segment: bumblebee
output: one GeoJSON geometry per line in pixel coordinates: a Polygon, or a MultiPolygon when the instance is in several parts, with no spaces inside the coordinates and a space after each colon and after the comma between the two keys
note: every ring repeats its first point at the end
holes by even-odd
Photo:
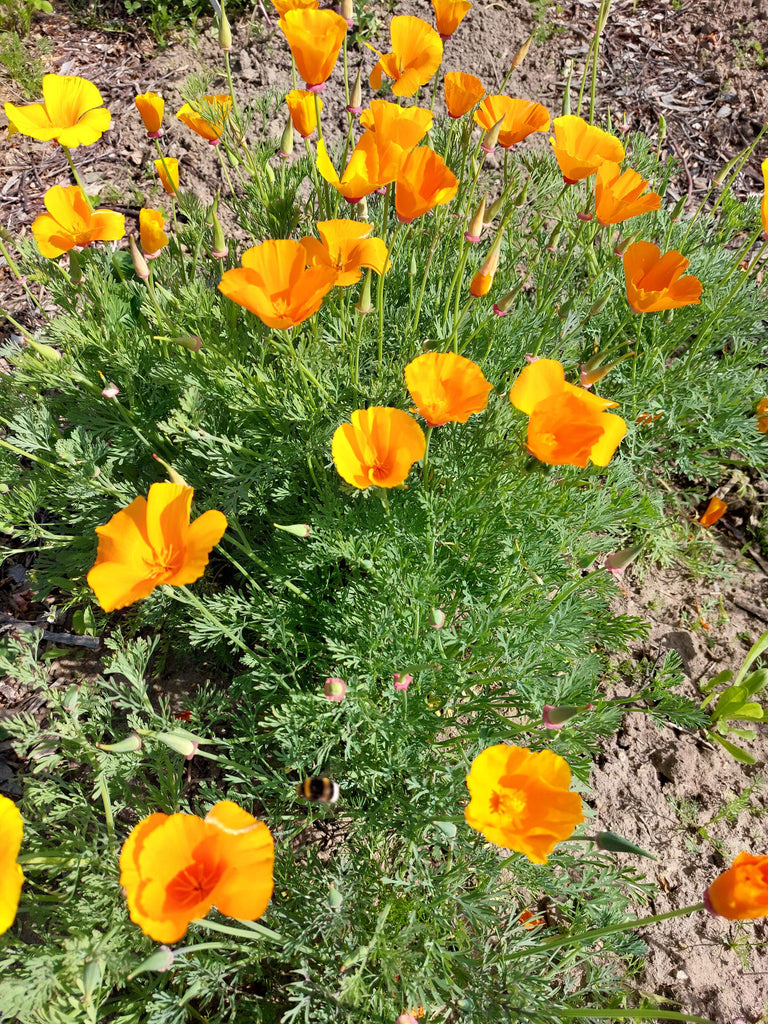
{"type": "Polygon", "coordinates": [[[297,795],[312,802],[334,803],[339,799],[340,791],[337,783],[326,777],[306,777],[296,788],[297,795]]]}

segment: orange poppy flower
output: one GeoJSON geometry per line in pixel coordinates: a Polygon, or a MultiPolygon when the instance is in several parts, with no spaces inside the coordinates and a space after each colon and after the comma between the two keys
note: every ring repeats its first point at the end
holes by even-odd
{"type": "Polygon", "coordinates": [[[700,518],[700,524],[704,527],[708,527],[714,524],[724,515],[727,510],[727,504],[718,497],[714,495],[711,499],[705,511],[700,518]]]}
{"type": "Polygon", "coordinates": [[[334,68],[348,27],[345,19],[332,10],[294,9],[286,12],[280,20],[279,25],[287,40],[298,71],[311,92],[321,91],[334,68]]]}
{"type": "Polygon", "coordinates": [[[377,133],[365,131],[357,143],[340,179],[328,155],[322,138],[317,143],[316,166],[321,176],[327,181],[350,203],[355,203],[395,179],[408,152],[392,141],[383,138],[377,133]]]}
{"type": "Polygon", "coordinates": [[[475,297],[483,297],[489,293],[499,266],[503,230],[500,230],[496,236],[492,245],[483,263],[472,279],[470,286],[470,294],[475,297]]]}
{"type": "Polygon", "coordinates": [[[541,104],[526,100],[499,95],[486,97],[474,115],[474,121],[487,131],[491,129],[503,118],[498,138],[499,144],[507,149],[522,141],[534,132],[547,132],[550,126],[550,115],[547,109],[541,104]]]}
{"type": "Polygon", "coordinates": [[[408,223],[428,212],[437,205],[443,205],[449,202],[455,197],[458,187],[458,180],[439,155],[426,146],[413,149],[405,159],[398,173],[395,197],[395,205],[398,218],[401,222],[408,223]]]}
{"type": "Polygon", "coordinates": [[[178,190],[179,180],[179,163],[178,159],[174,158],[165,157],[164,160],[160,159],[154,161],[155,168],[162,185],[167,194],[175,195],[178,190]]]}
{"type": "Polygon", "coordinates": [[[131,604],[146,597],[157,587],[165,584],[179,586],[193,582],[203,575],[212,549],[219,542],[228,524],[223,514],[215,510],[207,511],[190,525],[190,515],[193,489],[185,485],[163,482],[151,485],[147,499],[140,495],[130,505],[114,514],[107,524],[96,528],[99,541],[96,562],[88,574],[87,581],[103,610],[108,612],[131,604]]]}
{"type": "Polygon", "coordinates": [[[761,220],[764,232],[768,238],[768,158],[761,163],[764,185],[764,194],[761,203],[761,220]]]}
{"type": "Polygon", "coordinates": [[[273,892],[274,842],[268,827],[231,801],[223,801],[214,805],[204,819],[184,812],[173,814],[155,813],[136,824],[123,845],[120,856],[120,884],[124,888],[131,920],[148,936],[158,942],[173,943],[181,939],[192,922],[206,916],[214,906],[224,915],[245,921],[255,921],[265,913],[273,892]]]}
{"type": "Polygon", "coordinates": [[[482,412],[486,407],[493,385],[486,380],[479,366],[469,359],[454,353],[440,353],[430,352],[419,356],[407,365],[404,372],[406,384],[419,413],[431,428],[450,422],[466,423],[471,415],[482,412]]]}
{"type": "Polygon", "coordinates": [[[242,254],[242,267],[229,270],[224,273],[218,287],[224,295],[255,314],[270,328],[287,329],[305,321],[319,309],[325,296],[336,283],[336,269],[326,266],[315,266],[306,270],[307,253],[303,245],[295,240],[267,240],[242,254]]]}
{"type": "Polygon", "coordinates": [[[595,174],[598,168],[605,163],[619,163],[624,159],[625,151],[619,140],[575,115],[564,115],[553,120],[554,139],[550,138],[559,167],[566,183],[571,184],[595,174]]]}
{"type": "Polygon", "coordinates": [[[6,932],[12,925],[16,915],[24,876],[20,865],[16,862],[20,849],[23,836],[23,825],[21,815],[15,803],[7,797],[0,795],[0,934],[6,932]]]}
{"type": "Polygon", "coordinates": [[[717,877],[704,893],[704,901],[707,908],[711,913],[732,920],[750,920],[768,916],[768,856],[741,852],[735,859],[731,867],[717,877]]]}
{"type": "Polygon", "coordinates": [[[311,266],[325,266],[333,269],[336,274],[335,285],[344,287],[358,282],[362,275],[362,267],[370,268],[380,275],[384,272],[387,259],[387,246],[381,238],[368,238],[374,225],[351,220],[338,219],[316,223],[322,242],[308,235],[300,240],[306,251],[307,263],[311,266]]]}
{"type": "Polygon", "coordinates": [[[687,305],[700,303],[702,284],[695,276],[682,276],[690,261],[673,249],[661,256],[659,247],[649,242],[637,241],[628,248],[623,259],[628,302],[634,312],[639,313],[679,308],[687,305]]]}
{"type": "Polygon", "coordinates": [[[446,104],[450,116],[455,119],[461,117],[474,107],[485,95],[485,90],[477,76],[460,72],[448,72],[444,77],[444,91],[446,104]]]}
{"type": "Polygon", "coordinates": [[[510,390],[510,400],[515,407],[529,416],[527,447],[530,453],[541,461],[551,465],[572,465],[584,468],[590,460],[597,466],[607,466],[626,431],[626,424],[621,417],[605,412],[606,408],[618,406],[615,402],[601,398],[589,391],[566,382],[563,367],[559,362],[549,359],[539,359],[523,369],[510,390]]]}
{"type": "Polygon", "coordinates": [[[345,481],[355,487],[365,489],[373,485],[385,488],[392,488],[404,483],[413,464],[424,456],[426,445],[425,435],[417,422],[404,411],[392,408],[372,407],[352,412],[351,423],[342,424],[334,433],[332,443],[332,456],[338,472],[345,481]]]}
{"type": "Polygon", "coordinates": [[[412,16],[394,16],[390,23],[390,34],[393,52],[385,55],[376,50],[380,58],[370,74],[369,81],[372,88],[381,89],[382,73],[393,80],[392,93],[399,97],[413,96],[419,88],[429,82],[442,63],[443,45],[438,32],[420,18],[412,16]]]}
{"type": "Polygon", "coordinates": [[[95,240],[114,241],[122,238],[125,233],[125,216],[106,210],[92,211],[81,189],[77,186],[52,186],[45,194],[44,203],[48,213],[39,215],[30,226],[41,254],[47,258],[55,258],[76,247],[85,247],[95,240]]]}
{"type": "Polygon", "coordinates": [[[605,226],[620,223],[650,211],[654,211],[660,208],[661,198],[659,194],[652,192],[642,195],[650,181],[642,179],[640,173],[628,168],[622,173],[620,166],[616,163],[606,162],[598,168],[596,180],[596,216],[599,223],[605,226]]]}
{"type": "Polygon", "coordinates": [[[361,127],[378,135],[379,143],[388,142],[394,143],[406,152],[418,145],[432,126],[434,116],[430,110],[416,106],[406,108],[384,100],[373,100],[367,109],[363,111],[360,117],[361,127]]]}
{"type": "Polygon", "coordinates": [[[567,762],[559,755],[549,750],[532,753],[529,749],[499,743],[482,751],[474,760],[466,780],[472,799],[465,809],[465,817],[469,825],[483,834],[488,841],[523,854],[533,863],[544,864],[557,843],[569,838],[578,824],[584,821],[580,795],[569,791],[571,772],[567,762]]]}
{"type": "Polygon", "coordinates": [[[232,106],[232,97],[227,94],[204,96],[193,106],[186,102],[175,116],[211,145],[218,145],[232,106]]]}
{"type": "Polygon", "coordinates": [[[760,433],[768,433],[768,398],[762,398],[758,403],[756,411],[757,421],[757,428],[760,433]]]}
{"type": "Polygon", "coordinates": [[[163,132],[161,128],[164,110],[164,99],[158,94],[153,91],[135,96],[134,102],[139,112],[149,138],[158,138],[162,136],[163,132]]]}
{"type": "Polygon", "coordinates": [[[435,14],[437,30],[442,40],[446,40],[450,38],[472,6],[471,0],[431,0],[435,14]]]}
{"type": "Polygon", "coordinates": [[[319,0],[271,0],[281,17],[283,17],[288,11],[295,10],[302,10],[309,9],[316,10],[319,6],[319,0]]]}
{"type": "Polygon", "coordinates": [[[156,257],[163,248],[168,245],[169,239],[164,230],[164,218],[161,212],[147,208],[142,208],[139,215],[140,243],[145,256],[149,259],[156,257]]]}
{"type": "Polygon", "coordinates": [[[95,85],[87,80],[79,77],[48,74],[42,80],[43,103],[18,107],[11,103],[5,103],[6,115],[16,131],[26,136],[42,141],[53,140],[68,148],[91,145],[110,127],[111,113],[103,107],[103,98],[95,85]]]}
{"type": "MultiPolygon", "coordinates": [[[[285,97],[292,123],[297,132],[305,139],[310,137],[317,128],[317,113],[314,94],[307,90],[291,90],[285,97]]],[[[322,100],[318,99],[319,108],[322,112],[322,100]]]]}

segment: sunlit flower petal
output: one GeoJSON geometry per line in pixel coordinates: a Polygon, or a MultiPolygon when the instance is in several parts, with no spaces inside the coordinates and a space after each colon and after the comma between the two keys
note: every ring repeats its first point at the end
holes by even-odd
{"type": "Polygon", "coordinates": [[[717,877],[705,892],[704,902],[711,913],[732,920],[751,920],[768,916],[768,856],[740,852],[731,867],[717,877]]]}
{"type": "Polygon", "coordinates": [[[471,415],[483,411],[486,407],[492,386],[485,378],[479,366],[467,358],[454,353],[426,353],[419,356],[404,368],[406,384],[419,413],[431,428],[450,422],[466,423],[471,415]]]}
{"type": "Polygon", "coordinates": [[[287,11],[278,24],[286,37],[299,73],[309,89],[315,91],[326,82],[334,68],[348,27],[345,19],[334,11],[306,9],[287,11]]]}
{"type": "Polygon", "coordinates": [[[465,16],[472,6],[471,0],[431,0],[435,14],[437,30],[443,40],[447,40],[454,33],[465,16]]]}
{"type": "Polygon", "coordinates": [[[550,126],[550,114],[542,104],[522,99],[499,95],[495,95],[485,98],[474,115],[474,121],[487,131],[503,119],[498,138],[499,144],[504,148],[509,148],[522,141],[534,132],[546,132],[550,126]]]}
{"type": "Polygon", "coordinates": [[[135,96],[134,103],[139,112],[149,137],[155,138],[160,136],[164,110],[164,99],[158,93],[149,92],[135,96]]]}
{"type": "Polygon", "coordinates": [[[596,217],[600,224],[605,225],[620,223],[647,212],[659,209],[661,204],[661,196],[653,191],[642,195],[649,183],[637,172],[631,169],[626,169],[623,174],[618,164],[607,162],[598,167],[596,181],[596,217]]]}
{"type": "Polygon", "coordinates": [[[443,205],[449,202],[455,197],[458,187],[458,179],[448,167],[441,156],[425,145],[412,150],[405,159],[398,173],[395,200],[397,216],[403,222],[408,223],[414,219],[423,215],[438,205],[443,205]]]}
{"type": "Polygon", "coordinates": [[[362,277],[361,267],[370,268],[380,275],[384,272],[387,255],[387,246],[381,239],[368,237],[373,229],[373,225],[351,220],[338,219],[316,223],[322,242],[307,235],[300,240],[306,251],[308,265],[330,267],[336,271],[335,285],[344,287],[355,283],[362,277]]]}
{"type": "Polygon", "coordinates": [[[372,407],[352,412],[351,423],[339,426],[333,435],[332,454],[337,470],[345,481],[355,487],[365,489],[373,485],[389,488],[403,484],[413,464],[424,456],[426,441],[424,434],[417,422],[405,412],[392,408],[372,407]]]}
{"type": "Polygon", "coordinates": [[[21,867],[16,861],[20,850],[23,834],[23,825],[21,815],[15,803],[6,797],[0,795],[0,934],[6,932],[12,925],[16,915],[24,876],[21,867]]]}
{"type": "Polygon", "coordinates": [[[140,240],[142,249],[147,257],[155,256],[169,243],[169,239],[164,230],[165,221],[162,212],[153,209],[141,208],[139,216],[140,240]]]}
{"type": "Polygon", "coordinates": [[[49,213],[39,215],[33,223],[31,229],[42,255],[48,258],[55,258],[76,247],[87,246],[95,240],[112,241],[122,238],[125,233],[125,216],[106,210],[92,211],[79,186],[53,186],[45,193],[44,202],[49,213]]]}
{"type": "Polygon", "coordinates": [[[103,106],[103,100],[96,86],[88,80],[75,76],[48,74],[43,77],[42,87],[44,103],[18,107],[10,103],[5,103],[5,112],[17,132],[42,141],[54,140],[71,149],[96,142],[111,124],[111,115],[103,106]]]}
{"type": "Polygon", "coordinates": [[[620,163],[624,158],[624,148],[619,140],[597,127],[589,124],[583,119],[575,115],[565,115],[554,119],[553,126],[555,137],[550,139],[562,174],[567,183],[572,184],[594,174],[603,163],[620,163]]]}
{"type": "Polygon", "coordinates": [[[444,91],[446,103],[450,116],[455,119],[461,117],[474,107],[485,95],[486,90],[477,76],[460,72],[448,72],[444,77],[444,91]]]}
{"type": "Polygon", "coordinates": [[[396,16],[391,19],[390,30],[392,53],[381,56],[369,78],[371,86],[376,89],[381,88],[382,72],[393,80],[392,93],[401,97],[413,96],[420,87],[428,82],[439,68],[443,58],[443,44],[437,31],[420,18],[411,16],[396,16]]]}
{"type": "Polygon", "coordinates": [[[680,253],[672,249],[662,256],[659,247],[649,242],[637,241],[628,248],[623,259],[628,302],[634,312],[640,313],[679,308],[691,304],[699,304],[703,285],[696,276],[682,276],[690,262],[680,253]]]}
{"type": "Polygon", "coordinates": [[[176,117],[202,138],[214,145],[218,143],[226,125],[232,105],[232,97],[227,94],[203,96],[194,106],[186,102],[177,113],[176,117]]]}

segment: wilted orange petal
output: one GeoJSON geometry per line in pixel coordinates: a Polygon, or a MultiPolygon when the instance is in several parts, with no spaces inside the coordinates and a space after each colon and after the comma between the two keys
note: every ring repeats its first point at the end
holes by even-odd
{"type": "Polygon", "coordinates": [[[700,518],[701,525],[705,527],[709,527],[718,521],[724,514],[727,510],[727,504],[715,495],[710,501],[707,508],[700,518]]]}

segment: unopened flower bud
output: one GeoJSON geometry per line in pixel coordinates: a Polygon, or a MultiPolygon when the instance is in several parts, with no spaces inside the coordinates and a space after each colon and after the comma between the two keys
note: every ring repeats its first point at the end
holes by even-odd
{"type": "Polygon", "coordinates": [[[232,34],[229,22],[225,11],[223,5],[219,19],[219,24],[218,39],[221,49],[226,52],[230,51],[232,46],[232,34]]]}
{"type": "Polygon", "coordinates": [[[464,235],[465,239],[472,243],[476,243],[480,241],[483,228],[486,208],[487,193],[482,199],[469,223],[468,227],[464,235]]]}
{"type": "Polygon", "coordinates": [[[488,294],[499,266],[501,247],[504,231],[504,225],[502,224],[484,261],[480,268],[473,278],[470,284],[470,294],[477,298],[488,294]]]}
{"type": "Polygon", "coordinates": [[[133,971],[127,976],[127,980],[130,981],[141,973],[150,972],[164,973],[171,969],[174,961],[174,951],[165,945],[161,945],[133,971]]]}
{"type": "Polygon", "coordinates": [[[512,68],[515,69],[521,65],[525,59],[529,51],[534,36],[532,33],[518,50],[514,56],[512,62],[512,68]]]}
{"type": "Polygon", "coordinates": [[[136,752],[142,748],[142,741],[140,737],[137,733],[133,733],[121,741],[113,743],[97,743],[96,746],[100,749],[112,753],[136,752]]]}
{"type": "Polygon", "coordinates": [[[352,28],[354,24],[354,0],[341,0],[339,11],[340,15],[344,18],[349,28],[352,28]]]}
{"type": "Polygon", "coordinates": [[[361,70],[358,69],[357,75],[350,97],[349,105],[346,107],[347,111],[355,115],[359,115],[363,111],[362,100],[361,70]]]}
{"type": "Polygon", "coordinates": [[[563,94],[561,113],[564,117],[571,113],[570,93],[573,70],[573,62],[569,59],[565,62],[564,69],[566,76],[566,81],[563,94]]]}
{"type": "Polygon", "coordinates": [[[641,544],[633,544],[626,548],[618,550],[606,558],[605,567],[608,571],[615,575],[619,575],[638,557],[642,550],[641,544]]]}
{"type": "Polygon", "coordinates": [[[362,222],[368,222],[368,208],[367,197],[361,197],[356,206],[358,219],[362,222]]]}
{"type": "Polygon", "coordinates": [[[407,691],[410,685],[413,681],[413,676],[407,673],[403,674],[395,672],[393,676],[394,689],[400,691],[407,691]]]}
{"type": "Polygon", "coordinates": [[[632,244],[638,240],[639,232],[635,232],[629,236],[620,243],[614,247],[614,252],[616,256],[623,257],[632,244]]]}
{"type": "Polygon", "coordinates": [[[557,308],[556,312],[560,319],[566,320],[572,310],[576,300],[576,293],[574,292],[569,295],[565,302],[557,308]]]}
{"type": "Polygon", "coordinates": [[[418,266],[416,258],[415,251],[411,253],[411,255],[408,273],[412,277],[416,275],[418,271],[418,266]]]}
{"type": "Polygon", "coordinates": [[[120,392],[120,390],[114,383],[110,382],[101,390],[102,397],[109,398],[115,398],[120,392]]]}
{"type": "Polygon", "coordinates": [[[215,212],[212,211],[213,225],[213,246],[212,255],[217,258],[225,258],[228,254],[228,248],[221,225],[215,212]]]}
{"type": "Polygon", "coordinates": [[[565,723],[579,713],[582,709],[581,707],[568,705],[558,706],[547,705],[542,708],[542,723],[547,730],[558,730],[562,728],[565,723]]]}
{"type": "Polygon", "coordinates": [[[346,694],[346,684],[343,679],[336,677],[327,677],[324,683],[324,695],[327,700],[333,702],[342,702],[346,694]]]}
{"type": "Polygon", "coordinates": [[[597,848],[604,851],[622,853],[629,853],[655,860],[659,859],[623,837],[615,833],[607,831],[603,831],[594,836],[594,841],[597,848]]]}
{"type": "Polygon", "coordinates": [[[669,219],[673,222],[677,222],[680,218],[684,210],[688,198],[688,194],[683,194],[680,198],[673,209],[669,219]]]}
{"type": "Polygon", "coordinates": [[[187,487],[189,486],[185,479],[169,464],[162,459],[156,453],[152,453],[152,457],[163,466],[168,474],[170,482],[179,486],[187,487]]]}
{"type": "Polygon", "coordinates": [[[131,257],[135,273],[141,280],[147,280],[150,276],[150,270],[145,258],[140,251],[133,235],[129,235],[129,245],[131,257]]]}
{"type": "Polygon", "coordinates": [[[189,334],[179,336],[169,337],[162,339],[170,343],[179,345],[187,349],[192,352],[198,352],[202,347],[202,339],[197,335],[189,334]]]}
{"type": "Polygon", "coordinates": [[[365,315],[373,310],[373,306],[371,298],[371,271],[368,269],[361,291],[360,296],[355,306],[357,313],[361,315],[365,315]]]}
{"type": "Polygon", "coordinates": [[[311,533],[311,527],[307,524],[300,524],[282,525],[276,523],[272,524],[275,528],[299,538],[304,539],[308,538],[311,533]]]}
{"type": "Polygon", "coordinates": [[[441,609],[435,608],[430,608],[429,617],[429,621],[432,628],[440,630],[444,628],[446,617],[445,613],[441,609]]]}
{"type": "Polygon", "coordinates": [[[289,116],[281,137],[279,149],[279,154],[282,159],[288,159],[293,152],[294,144],[294,137],[292,120],[289,116]]]}
{"type": "Polygon", "coordinates": [[[486,210],[484,217],[484,225],[489,225],[498,215],[502,208],[504,201],[504,194],[495,200],[486,210]]]}
{"type": "Polygon", "coordinates": [[[590,388],[601,380],[614,368],[623,361],[635,355],[635,351],[630,351],[603,366],[596,366],[588,370],[586,363],[580,375],[580,382],[584,388],[590,388]]]}
{"type": "Polygon", "coordinates": [[[739,153],[728,161],[716,174],[713,180],[713,184],[716,186],[722,186],[725,180],[737,162],[741,159],[743,154],[739,153]]]}
{"type": "Polygon", "coordinates": [[[485,133],[481,146],[482,149],[487,155],[493,152],[498,141],[501,128],[505,119],[503,116],[489,129],[485,133]]]}
{"type": "Polygon", "coordinates": [[[602,298],[596,301],[590,309],[587,315],[589,318],[600,313],[607,303],[613,290],[613,286],[611,286],[602,298]]]}
{"type": "Polygon", "coordinates": [[[75,286],[79,285],[82,281],[83,277],[82,270],[82,260],[80,254],[73,248],[69,253],[69,274],[71,283],[75,286]]]}
{"type": "Polygon", "coordinates": [[[553,230],[545,247],[548,251],[555,252],[562,232],[562,225],[558,223],[553,230]]]}
{"type": "Polygon", "coordinates": [[[155,733],[154,737],[171,749],[185,757],[188,761],[193,758],[199,747],[199,740],[183,730],[178,730],[173,732],[165,732],[155,733]]]}
{"type": "Polygon", "coordinates": [[[667,126],[666,119],[662,113],[659,118],[658,137],[658,150],[660,150],[666,138],[667,132],[667,126]]]}
{"type": "Polygon", "coordinates": [[[521,189],[511,201],[511,204],[516,207],[520,207],[523,206],[526,200],[530,184],[530,178],[528,178],[521,189]]]}

